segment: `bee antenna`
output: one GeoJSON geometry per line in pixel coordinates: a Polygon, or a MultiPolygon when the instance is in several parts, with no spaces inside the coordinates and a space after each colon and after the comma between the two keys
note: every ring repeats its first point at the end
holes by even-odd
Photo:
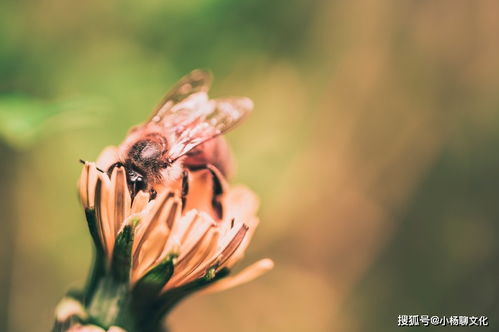
{"type": "MultiPolygon", "coordinates": [[[[79,159],[79,162],[85,165],[86,163],[86,161],[82,159],[79,159]]],[[[97,167],[95,167],[99,172],[104,173],[105,173],[103,170],[97,167]]]]}

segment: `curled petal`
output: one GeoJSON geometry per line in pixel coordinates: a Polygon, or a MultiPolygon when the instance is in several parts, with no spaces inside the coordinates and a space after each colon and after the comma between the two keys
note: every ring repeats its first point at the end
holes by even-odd
{"type": "Polygon", "coordinates": [[[219,267],[223,266],[226,260],[231,257],[231,256],[240,245],[248,229],[246,225],[240,223],[239,227],[235,227],[226,235],[221,239],[214,254],[207,258],[203,259],[202,263],[197,266],[192,272],[189,276],[185,282],[189,282],[202,277],[206,272],[210,268],[214,266],[219,267]]]}
{"type": "Polygon", "coordinates": [[[149,201],[150,197],[149,193],[147,193],[143,191],[139,191],[134,198],[131,208],[131,209],[130,213],[133,214],[138,213],[143,210],[149,201]]]}
{"type": "Polygon", "coordinates": [[[130,214],[131,200],[130,194],[128,189],[125,171],[124,167],[115,167],[111,176],[111,181],[109,203],[108,210],[109,208],[109,220],[113,235],[116,235],[126,217],[130,214]]]}
{"type": "Polygon", "coordinates": [[[187,225],[184,232],[178,235],[180,239],[181,246],[179,259],[180,261],[189,254],[195,245],[208,233],[209,229],[215,227],[216,225],[215,221],[211,217],[206,214],[195,210],[191,210],[180,222],[187,225]]]}
{"type": "Polygon", "coordinates": [[[156,203],[143,222],[140,235],[137,239],[137,244],[134,255],[134,258],[137,269],[136,277],[140,276],[144,271],[149,269],[153,263],[162,258],[161,255],[163,253],[165,244],[172,238],[171,231],[181,214],[181,204],[180,199],[171,193],[165,192],[158,203],[156,203]]]}
{"type": "Polygon", "coordinates": [[[259,221],[258,217],[252,217],[247,224],[248,226],[248,230],[244,238],[238,248],[234,252],[231,257],[226,260],[223,267],[227,267],[230,268],[242,259],[246,250],[250,243],[259,221]]]}
{"type": "Polygon", "coordinates": [[[153,232],[156,225],[159,221],[161,219],[160,216],[168,212],[171,207],[172,202],[171,201],[174,195],[170,192],[166,191],[159,195],[156,199],[148,203],[148,207],[147,211],[144,211],[144,217],[141,222],[138,226],[136,234],[136,240],[134,244],[134,252],[135,260],[137,260],[139,253],[144,242],[151,232],[153,232]]]}
{"type": "Polygon", "coordinates": [[[79,189],[80,199],[82,204],[85,209],[95,209],[95,195],[96,185],[98,177],[99,172],[96,167],[94,163],[89,162],[85,162],[82,171],[80,178],[79,185],[79,189]]]}
{"type": "Polygon", "coordinates": [[[113,232],[113,228],[111,227],[109,215],[109,207],[108,202],[111,188],[111,184],[109,179],[106,174],[99,173],[97,179],[95,187],[95,209],[97,218],[99,222],[101,239],[107,252],[109,256],[112,252],[112,249],[114,245],[115,236],[113,232]]]}
{"type": "Polygon", "coordinates": [[[185,210],[188,211],[192,209],[196,209],[199,211],[203,211],[209,214],[213,219],[217,219],[217,215],[213,208],[212,202],[213,194],[213,179],[211,173],[207,169],[204,169],[192,172],[191,172],[190,176],[189,187],[189,192],[187,196],[185,210]]]}
{"type": "Polygon", "coordinates": [[[236,275],[227,277],[207,287],[200,292],[200,294],[208,294],[226,290],[243,284],[251,281],[259,277],[265,273],[269,271],[274,267],[274,262],[270,259],[266,258],[256,262],[242,270],[236,275]]]}
{"type": "Polygon", "coordinates": [[[88,162],[85,162],[81,173],[78,186],[79,190],[80,198],[82,205],[85,209],[89,209],[88,190],[88,179],[90,166],[88,162]]]}
{"type": "Polygon", "coordinates": [[[256,195],[252,191],[247,188],[243,186],[237,186],[230,189],[227,193],[224,198],[224,205],[226,212],[226,220],[235,219],[245,223],[254,216],[255,216],[259,205],[259,201],[256,195]]]}
{"type": "Polygon", "coordinates": [[[167,284],[164,289],[165,290],[173,288],[187,282],[187,280],[191,280],[192,273],[207,259],[213,255],[216,251],[219,240],[219,233],[214,226],[208,228],[207,232],[202,235],[189,252],[184,255],[177,263],[175,272],[171,280],[167,284]]]}

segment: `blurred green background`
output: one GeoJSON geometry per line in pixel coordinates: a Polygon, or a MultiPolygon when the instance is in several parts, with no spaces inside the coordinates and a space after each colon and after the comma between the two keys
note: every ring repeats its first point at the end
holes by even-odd
{"type": "Polygon", "coordinates": [[[2,213],[0,237],[0,332],[49,331],[54,307],[68,288],[83,285],[91,259],[91,244],[75,189],[80,170],[79,158],[93,160],[104,146],[119,143],[130,126],[143,121],[165,92],[180,77],[195,68],[209,68],[215,75],[212,96],[247,95],[255,101],[255,111],[242,126],[228,135],[238,163],[236,181],[250,186],[261,196],[261,223],[243,265],[267,256],[277,261],[275,270],[253,283],[219,294],[192,298],[180,305],[169,318],[173,331],[293,331],[397,331],[398,314],[461,315],[487,315],[494,331],[499,327],[499,272],[498,263],[499,175],[499,3],[495,1],[436,0],[392,1],[207,0],[87,1],[2,1],[0,5],[0,206],[2,213]]]}

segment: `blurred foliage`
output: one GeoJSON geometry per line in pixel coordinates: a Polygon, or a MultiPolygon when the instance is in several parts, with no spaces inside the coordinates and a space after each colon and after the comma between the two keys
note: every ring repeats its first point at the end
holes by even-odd
{"type": "Polygon", "coordinates": [[[9,94],[0,98],[0,138],[13,149],[24,149],[36,143],[41,137],[57,130],[68,130],[81,127],[96,122],[96,115],[95,110],[98,104],[90,104],[88,99],[80,101],[76,101],[55,103],[48,103],[25,96],[9,94]]]}
{"type": "Polygon", "coordinates": [[[5,0],[0,3],[0,112],[2,208],[7,215],[3,236],[16,242],[6,252],[13,266],[0,267],[3,276],[11,276],[9,305],[0,305],[0,312],[9,312],[9,332],[47,331],[51,326],[53,308],[70,285],[81,286],[91,260],[90,241],[74,189],[80,169],[78,158],[93,160],[104,146],[119,143],[130,126],[143,121],[162,95],[179,77],[195,68],[208,68],[216,75],[211,95],[247,95],[255,101],[255,112],[236,130],[228,135],[239,169],[234,181],[245,183],[260,194],[262,222],[248,254],[248,261],[265,255],[276,259],[276,270],[260,280],[225,293],[192,299],[179,307],[172,316],[173,331],[396,331],[397,314],[467,314],[488,315],[491,322],[497,319],[499,297],[497,260],[498,210],[496,206],[499,162],[495,150],[499,142],[499,43],[499,5],[493,1],[472,2],[464,0],[303,1],[291,0],[96,1],[74,2],[47,0],[42,2],[5,0]]]}

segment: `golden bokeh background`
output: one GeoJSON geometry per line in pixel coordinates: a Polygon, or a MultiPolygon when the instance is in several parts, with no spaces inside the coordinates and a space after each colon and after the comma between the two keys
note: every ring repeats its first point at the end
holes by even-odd
{"type": "Polygon", "coordinates": [[[54,306],[69,288],[83,285],[91,260],[91,243],[75,189],[80,170],[79,158],[93,160],[104,146],[119,143],[130,126],[144,120],[163,94],[178,78],[195,68],[209,68],[216,77],[211,96],[246,95],[253,99],[257,108],[244,124],[228,135],[238,166],[234,182],[248,184],[261,197],[261,223],[242,266],[264,256],[276,261],[275,270],[256,281],[221,294],[192,297],[175,309],[169,320],[173,332],[217,331],[264,332],[398,331],[398,314],[461,315],[487,315],[492,326],[499,324],[498,242],[499,198],[499,3],[495,1],[437,0],[400,1],[198,0],[95,1],[71,2],[60,0],[32,1],[5,0],[0,5],[0,206],[2,213],[0,239],[0,331],[18,332],[47,331],[51,328],[54,306]]]}

